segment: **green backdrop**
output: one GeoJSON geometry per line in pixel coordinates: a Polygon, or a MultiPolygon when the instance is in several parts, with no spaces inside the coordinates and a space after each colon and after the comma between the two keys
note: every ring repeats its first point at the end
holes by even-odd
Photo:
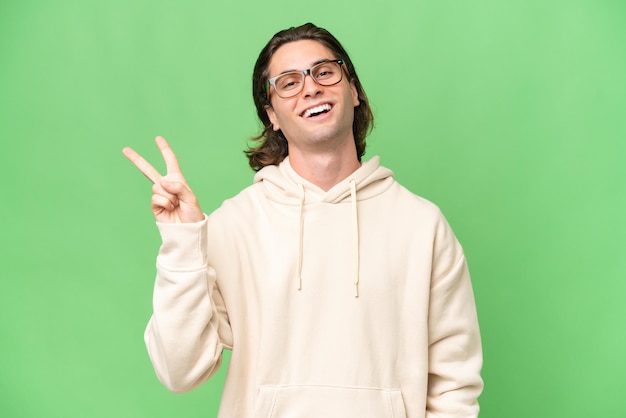
{"type": "Polygon", "coordinates": [[[215,417],[226,367],[208,383],[189,394],[173,395],[157,382],[143,344],[143,330],[151,312],[151,296],[159,238],[149,208],[150,184],[120,153],[129,144],[163,168],[153,137],[161,134],[170,141],[206,212],[252,182],[242,150],[258,129],[250,92],[251,69],[260,49],[278,29],[311,21],[332,31],[350,51],[377,116],[366,157],[379,154],[405,186],[441,206],[467,252],[478,304],[485,356],[481,418],[626,417],[626,285],[625,274],[626,8],[624,0],[432,0],[385,1],[372,5],[356,0],[305,2],[279,1],[158,1],[0,0],[1,261],[0,266],[0,417],[215,417]]]}

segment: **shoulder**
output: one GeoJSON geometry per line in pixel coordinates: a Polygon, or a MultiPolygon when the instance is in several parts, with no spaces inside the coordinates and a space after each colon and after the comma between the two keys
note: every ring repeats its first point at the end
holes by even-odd
{"type": "Polygon", "coordinates": [[[256,183],[245,188],[235,195],[223,201],[222,204],[209,215],[209,221],[216,221],[223,222],[229,219],[244,216],[254,210],[254,208],[259,199],[260,185],[256,183]]]}
{"type": "Polygon", "coordinates": [[[435,219],[442,218],[443,215],[438,205],[426,198],[411,191],[396,181],[395,180],[393,185],[389,190],[389,197],[388,197],[399,210],[408,212],[435,219]]]}
{"type": "Polygon", "coordinates": [[[444,214],[438,205],[426,198],[414,193],[396,181],[389,191],[388,204],[392,211],[389,215],[395,221],[391,221],[402,225],[410,231],[419,231],[421,235],[431,237],[435,244],[457,246],[458,244],[456,237],[449,223],[444,214]]]}

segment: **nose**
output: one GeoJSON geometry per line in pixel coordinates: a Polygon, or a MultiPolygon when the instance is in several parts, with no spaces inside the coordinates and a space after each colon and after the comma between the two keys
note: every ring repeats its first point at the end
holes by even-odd
{"type": "Polygon", "coordinates": [[[306,97],[314,96],[320,93],[322,89],[320,85],[316,83],[311,74],[307,74],[304,78],[303,85],[303,95],[306,97]]]}

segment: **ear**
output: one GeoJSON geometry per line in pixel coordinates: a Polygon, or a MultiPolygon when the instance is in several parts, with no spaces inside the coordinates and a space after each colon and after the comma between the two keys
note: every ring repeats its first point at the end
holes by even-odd
{"type": "Polygon", "coordinates": [[[355,81],[353,80],[351,80],[350,85],[351,90],[353,99],[353,106],[355,107],[359,106],[360,102],[358,96],[358,92],[355,85],[355,81]]]}
{"type": "Polygon", "coordinates": [[[272,124],[273,130],[276,131],[280,130],[280,127],[275,113],[273,109],[270,105],[267,105],[264,107],[269,119],[272,124]]]}

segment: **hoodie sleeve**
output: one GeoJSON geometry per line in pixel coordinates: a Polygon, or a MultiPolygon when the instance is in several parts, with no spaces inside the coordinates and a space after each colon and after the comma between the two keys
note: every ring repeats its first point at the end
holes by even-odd
{"type": "Polygon", "coordinates": [[[427,418],[472,418],[478,416],[479,408],[477,400],[483,388],[483,382],[480,376],[482,364],[482,350],[473,292],[466,261],[461,248],[445,219],[441,216],[437,229],[434,246],[433,263],[429,315],[429,379],[427,401],[427,418]]]}
{"type": "Polygon", "coordinates": [[[223,302],[219,290],[215,284],[215,272],[207,263],[207,220],[206,215],[204,221],[191,224],[171,224],[157,223],[163,241],[157,259],[157,273],[153,297],[153,313],[145,332],[145,341],[150,358],[160,381],[171,391],[179,393],[188,391],[200,385],[216,372],[221,363],[223,348],[230,348],[230,332],[223,302]]]}

